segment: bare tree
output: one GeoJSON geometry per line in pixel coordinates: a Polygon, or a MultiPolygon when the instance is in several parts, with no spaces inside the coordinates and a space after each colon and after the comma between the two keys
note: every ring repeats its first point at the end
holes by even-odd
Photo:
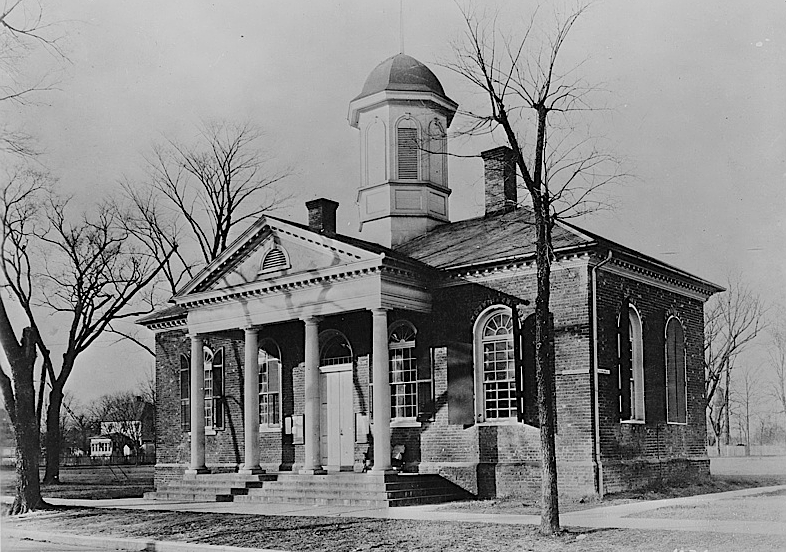
{"type": "Polygon", "coordinates": [[[770,363],[773,368],[773,378],[771,382],[769,395],[774,401],[778,412],[786,419],[786,329],[782,326],[773,331],[769,353],[769,357],[770,363]]]}
{"type": "Polygon", "coordinates": [[[40,200],[48,188],[49,182],[44,174],[30,171],[18,171],[9,175],[9,183],[2,191],[0,237],[2,257],[3,289],[13,298],[23,297],[19,302],[25,311],[28,324],[21,332],[20,340],[7,312],[5,293],[0,294],[0,338],[10,369],[10,375],[0,369],[0,384],[6,409],[12,422],[17,446],[16,453],[17,488],[15,498],[10,511],[15,514],[46,507],[40,493],[39,472],[39,460],[40,442],[39,419],[36,415],[34,380],[34,370],[39,346],[41,342],[39,329],[29,312],[33,283],[30,259],[32,234],[39,228],[41,213],[40,200]]]}
{"type": "MultiPolygon", "coordinates": [[[[33,103],[41,92],[53,90],[57,80],[50,71],[40,75],[33,75],[25,61],[36,50],[43,49],[59,60],[66,60],[60,45],[63,37],[54,24],[45,21],[41,5],[36,1],[12,0],[5,2],[0,11],[0,105],[12,105],[17,106],[33,103]]],[[[33,138],[18,125],[3,121],[0,125],[0,151],[23,157],[31,157],[37,153],[33,138]]]]}
{"type": "Polygon", "coordinates": [[[93,215],[69,216],[68,201],[60,199],[41,183],[25,181],[19,186],[5,188],[2,199],[4,244],[2,266],[8,288],[25,313],[31,328],[31,336],[42,356],[50,387],[46,419],[46,446],[47,456],[45,482],[57,482],[59,478],[59,460],[61,445],[60,413],[63,401],[63,389],[74,368],[77,359],[114,321],[139,314],[131,303],[137,293],[146,288],[174,251],[169,252],[158,260],[144,253],[125,228],[116,211],[105,205],[98,205],[93,215]],[[68,331],[61,363],[56,367],[37,323],[38,317],[45,314],[54,315],[68,331]]]}
{"type": "Polygon", "coordinates": [[[727,291],[712,298],[705,308],[705,337],[704,350],[705,372],[705,395],[708,420],[715,434],[719,454],[721,444],[729,445],[730,417],[729,407],[731,384],[731,376],[737,356],[744,351],[765,327],[765,308],[761,298],[737,277],[729,276],[727,280],[727,291]]]}
{"type": "Polygon", "coordinates": [[[750,428],[752,419],[760,412],[759,403],[762,398],[762,384],[760,371],[756,368],[744,368],[739,374],[733,383],[732,391],[730,395],[730,400],[732,404],[736,406],[736,415],[738,422],[741,437],[744,439],[746,456],[750,456],[751,434],[750,428]]]}
{"type": "Polygon", "coordinates": [[[528,193],[531,204],[536,237],[537,294],[535,304],[535,342],[542,457],[542,498],[541,533],[553,534],[559,531],[559,517],[555,444],[555,416],[551,390],[554,376],[550,368],[549,327],[550,269],[555,257],[552,245],[552,230],[557,220],[580,215],[598,208],[602,202],[595,195],[598,189],[621,177],[618,160],[600,150],[596,141],[583,132],[574,116],[592,111],[590,95],[598,90],[582,80],[578,66],[563,70],[558,62],[562,48],[571,30],[588,6],[579,5],[563,14],[553,13],[550,21],[544,10],[535,10],[530,19],[510,32],[504,30],[500,17],[462,9],[467,29],[463,40],[453,45],[455,61],[443,65],[465,78],[485,94],[489,111],[485,113],[462,112],[470,120],[469,134],[501,132],[504,140],[514,153],[518,175],[528,193]]]}
{"type": "Polygon", "coordinates": [[[197,138],[192,145],[173,140],[155,146],[147,158],[148,180],[145,185],[126,181],[122,184],[129,202],[128,230],[146,245],[151,255],[159,255],[177,243],[180,247],[161,272],[164,291],[171,295],[184,283],[194,277],[200,268],[215,259],[236,235],[258,216],[282,205],[290,197],[277,189],[277,184],[292,172],[288,167],[277,168],[262,146],[263,132],[250,122],[238,123],[222,121],[202,123],[197,138]]]}

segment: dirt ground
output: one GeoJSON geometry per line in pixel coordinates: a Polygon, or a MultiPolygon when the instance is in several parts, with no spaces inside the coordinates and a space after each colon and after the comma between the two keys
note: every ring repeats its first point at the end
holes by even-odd
{"type": "Polygon", "coordinates": [[[569,528],[558,537],[541,537],[534,526],[499,525],[491,524],[397,520],[316,518],[118,510],[88,509],[66,509],[58,511],[34,513],[3,521],[5,526],[21,529],[84,534],[87,526],[91,535],[149,537],[165,540],[299,551],[359,552],[363,551],[388,552],[398,551],[427,552],[449,551],[464,552],[553,551],[558,550],[596,552],[615,551],[670,552],[674,550],[730,551],[751,550],[782,550],[786,543],[782,537],[753,535],[610,529],[604,530],[569,528]]]}

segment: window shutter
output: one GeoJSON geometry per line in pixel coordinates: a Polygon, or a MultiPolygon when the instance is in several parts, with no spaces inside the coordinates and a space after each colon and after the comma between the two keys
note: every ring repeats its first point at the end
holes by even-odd
{"type": "Polygon", "coordinates": [[[425,341],[420,333],[418,336],[418,344],[416,348],[417,362],[417,406],[418,412],[417,419],[420,421],[430,420],[434,418],[435,410],[435,404],[433,390],[433,373],[432,350],[427,347],[420,345],[420,341],[425,341]]]}
{"type": "Polygon", "coordinates": [[[536,368],[535,347],[535,315],[533,314],[525,319],[522,329],[523,339],[523,348],[524,376],[523,386],[525,406],[525,423],[538,427],[540,426],[538,407],[538,392],[536,368]]]}
{"type": "Polygon", "coordinates": [[[666,383],[665,360],[665,345],[664,341],[665,327],[665,310],[657,310],[647,317],[644,329],[644,386],[646,417],[647,423],[663,423],[666,419],[666,383]]]}
{"type": "Polygon", "coordinates": [[[217,428],[224,428],[224,349],[220,348],[215,354],[213,360],[213,368],[212,372],[213,380],[214,423],[213,426],[217,428]]]}
{"type": "Polygon", "coordinates": [[[418,177],[418,158],[417,129],[413,128],[404,128],[398,127],[397,132],[398,168],[398,178],[404,180],[416,180],[418,177]]]}
{"type": "Polygon", "coordinates": [[[630,394],[631,360],[629,321],[629,303],[627,298],[623,300],[619,313],[618,324],[618,379],[620,403],[620,420],[627,420],[631,419],[631,398],[630,394]]]}
{"type": "Polygon", "coordinates": [[[681,324],[677,322],[676,340],[675,347],[676,373],[676,390],[677,422],[682,423],[686,423],[687,408],[686,385],[686,356],[684,334],[683,329],[681,324]]]}
{"type": "Polygon", "coordinates": [[[667,422],[686,423],[685,351],[684,334],[681,323],[675,318],[670,318],[666,327],[666,354],[667,422]]]}
{"type": "Polygon", "coordinates": [[[549,312],[548,335],[548,344],[549,360],[548,364],[549,368],[549,375],[552,399],[554,424],[555,432],[559,433],[559,427],[557,413],[556,374],[555,336],[554,316],[552,312],[549,312]]]}
{"type": "Polygon", "coordinates": [[[448,368],[447,373],[448,395],[448,412],[449,424],[468,426],[474,424],[475,419],[473,347],[471,343],[452,342],[448,346],[448,368]]]}
{"type": "Polygon", "coordinates": [[[181,429],[185,432],[190,431],[190,359],[185,355],[180,355],[180,387],[181,409],[181,429]]]}
{"type": "Polygon", "coordinates": [[[526,405],[524,397],[525,384],[524,379],[524,347],[522,326],[517,307],[515,304],[512,309],[513,336],[515,375],[515,386],[516,398],[517,420],[520,422],[525,422],[526,414],[526,405]]]}

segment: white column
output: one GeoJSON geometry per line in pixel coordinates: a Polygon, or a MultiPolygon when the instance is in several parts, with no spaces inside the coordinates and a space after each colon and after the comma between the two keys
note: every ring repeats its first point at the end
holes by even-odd
{"type": "Polygon", "coordinates": [[[206,473],[208,471],[205,465],[205,418],[204,395],[204,361],[203,338],[198,335],[191,335],[190,407],[191,421],[191,443],[190,464],[186,474],[206,473]]]}
{"type": "Polygon", "coordinates": [[[318,318],[314,317],[305,318],[305,400],[304,417],[305,461],[302,473],[324,473],[321,463],[320,430],[320,408],[319,367],[318,318]]]}
{"type": "Polygon", "coordinates": [[[245,331],[244,380],[244,464],[238,473],[249,474],[264,473],[259,464],[259,362],[258,333],[256,329],[246,327],[245,331]]]}
{"type": "Polygon", "coordinates": [[[388,330],[387,311],[383,309],[372,309],[372,348],[373,370],[373,415],[374,465],[371,472],[384,472],[392,470],[391,458],[390,425],[391,402],[389,376],[388,330]]]}

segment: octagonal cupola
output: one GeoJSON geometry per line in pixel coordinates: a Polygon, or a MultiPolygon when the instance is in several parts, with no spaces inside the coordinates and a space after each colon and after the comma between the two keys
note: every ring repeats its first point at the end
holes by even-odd
{"type": "Polygon", "coordinates": [[[449,190],[447,167],[447,130],[458,107],[445,93],[441,83],[428,67],[408,55],[398,54],[380,63],[369,75],[360,94],[351,101],[349,107],[349,124],[360,131],[361,176],[358,197],[362,238],[390,247],[397,245],[426,232],[435,226],[449,220],[448,205],[449,190]]]}

